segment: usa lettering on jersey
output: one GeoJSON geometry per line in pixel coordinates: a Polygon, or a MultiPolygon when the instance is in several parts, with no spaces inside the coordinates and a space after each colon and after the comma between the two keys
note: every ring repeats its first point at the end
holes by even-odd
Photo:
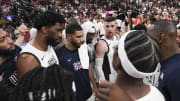
{"type": "Polygon", "coordinates": [[[73,63],[74,69],[74,71],[77,71],[81,69],[82,67],[80,61],[73,63]]]}
{"type": "Polygon", "coordinates": [[[17,74],[16,70],[9,78],[10,82],[14,85],[16,86],[18,83],[17,74]]]}
{"type": "Polygon", "coordinates": [[[53,55],[52,56],[48,61],[49,66],[50,65],[57,64],[57,61],[53,55]]]}

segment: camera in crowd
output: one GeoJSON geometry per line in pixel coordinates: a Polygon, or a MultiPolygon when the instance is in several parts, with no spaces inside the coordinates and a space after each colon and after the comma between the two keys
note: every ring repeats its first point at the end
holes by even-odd
{"type": "MultiPolygon", "coordinates": [[[[121,20],[125,20],[125,19],[128,14],[127,15],[128,9],[127,11],[125,10],[120,10],[116,13],[118,14],[117,18],[121,20]]],[[[139,13],[140,12],[136,9],[134,9],[130,11],[132,12],[130,16],[132,17],[130,18],[136,18],[139,13]]]]}
{"type": "Polygon", "coordinates": [[[123,21],[124,21],[126,16],[127,16],[127,13],[125,11],[121,10],[117,12],[118,16],[117,14],[117,19],[119,19],[123,21]]]}
{"type": "Polygon", "coordinates": [[[20,25],[22,23],[26,24],[28,26],[32,26],[29,24],[32,24],[34,18],[32,17],[36,17],[34,16],[42,12],[41,10],[36,8],[32,7],[28,1],[20,0],[13,0],[11,9],[10,9],[12,13],[12,14],[9,18],[9,16],[6,17],[5,15],[5,18],[9,23],[11,25],[15,28],[15,27],[20,25]],[[11,16],[11,20],[10,18],[11,16]]]}

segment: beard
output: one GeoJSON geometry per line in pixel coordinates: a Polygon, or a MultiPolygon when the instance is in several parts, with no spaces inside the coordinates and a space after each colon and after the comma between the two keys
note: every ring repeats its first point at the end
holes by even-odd
{"type": "Polygon", "coordinates": [[[78,44],[76,41],[72,40],[71,43],[76,49],[80,48],[81,44],[78,44]]]}
{"type": "Polygon", "coordinates": [[[0,49],[0,56],[9,57],[15,54],[16,53],[16,49],[11,50],[9,49],[0,49]]]}
{"type": "Polygon", "coordinates": [[[87,38],[86,43],[88,44],[92,43],[92,40],[88,40],[87,38]]]}
{"type": "Polygon", "coordinates": [[[47,46],[48,45],[50,45],[54,47],[58,45],[61,41],[59,41],[63,39],[61,37],[57,39],[55,39],[51,36],[48,36],[46,39],[47,46]]]}

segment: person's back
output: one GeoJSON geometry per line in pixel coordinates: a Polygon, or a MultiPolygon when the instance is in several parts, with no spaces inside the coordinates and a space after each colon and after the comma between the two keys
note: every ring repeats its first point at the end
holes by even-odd
{"type": "Polygon", "coordinates": [[[12,101],[75,101],[74,94],[72,88],[72,72],[67,71],[62,67],[58,65],[54,64],[56,65],[48,66],[50,67],[46,68],[39,66],[26,73],[23,77],[19,82],[19,83],[15,88],[10,94],[9,100],[12,101]]]}
{"type": "MultiPolygon", "coordinates": [[[[119,41],[118,47],[118,51],[115,52],[113,62],[114,67],[118,74],[116,82],[116,85],[127,93],[128,97],[129,97],[133,100],[138,101],[165,101],[164,97],[160,91],[156,88],[155,87],[144,84],[143,80],[146,76],[150,76],[155,74],[160,67],[159,61],[160,59],[159,48],[156,42],[151,39],[147,34],[142,31],[131,31],[124,34],[119,41]]],[[[108,101],[116,101],[112,99],[118,99],[118,93],[115,95],[111,95],[110,97],[111,99],[111,100],[108,101]],[[112,96],[114,96],[114,98],[111,97],[112,96]]],[[[113,91],[110,91],[110,93],[115,91],[113,91]]]]}

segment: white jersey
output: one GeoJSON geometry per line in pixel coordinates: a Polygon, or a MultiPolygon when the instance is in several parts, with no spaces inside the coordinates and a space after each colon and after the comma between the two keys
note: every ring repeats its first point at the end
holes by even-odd
{"type": "Polygon", "coordinates": [[[117,48],[118,41],[116,37],[114,37],[114,40],[108,40],[107,37],[106,39],[104,35],[101,39],[105,40],[107,42],[109,49],[108,53],[107,54],[108,59],[110,68],[111,75],[110,73],[109,77],[109,81],[111,82],[115,82],[117,75],[117,73],[113,67],[113,57],[115,50],[116,46],[117,48]]]}
{"type": "Polygon", "coordinates": [[[42,67],[46,67],[45,68],[50,66],[54,64],[59,64],[59,62],[54,50],[52,46],[49,45],[47,51],[41,51],[33,46],[29,43],[22,49],[21,54],[25,54],[24,53],[33,55],[35,57],[42,67]]]}
{"type": "Polygon", "coordinates": [[[161,92],[155,87],[154,86],[150,86],[150,92],[145,96],[141,98],[136,100],[137,101],[165,101],[165,99],[161,92]]]}

